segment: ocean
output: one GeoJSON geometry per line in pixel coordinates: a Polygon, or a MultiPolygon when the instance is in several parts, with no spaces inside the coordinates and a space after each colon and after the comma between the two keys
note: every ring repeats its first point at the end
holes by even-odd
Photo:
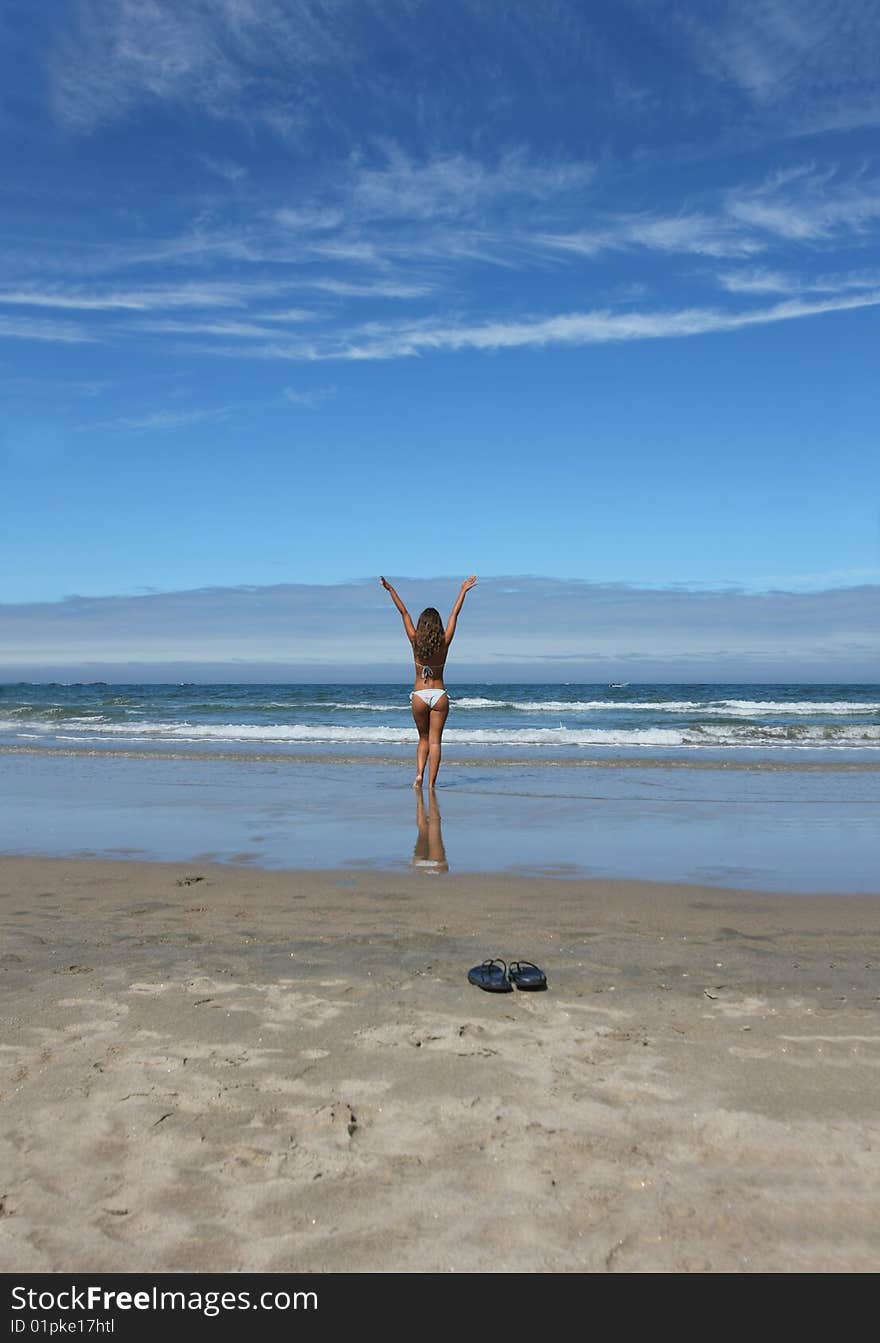
{"type": "MultiPolygon", "coordinates": [[[[451,710],[443,740],[447,752],[463,760],[543,759],[560,763],[590,758],[625,761],[629,756],[749,758],[753,763],[809,754],[813,759],[876,759],[880,748],[880,685],[808,684],[720,684],[618,685],[556,684],[458,684],[450,687],[451,710]]],[[[104,751],[227,752],[405,757],[416,739],[404,685],[252,684],[121,685],[97,684],[0,684],[0,748],[104,751]]]]}

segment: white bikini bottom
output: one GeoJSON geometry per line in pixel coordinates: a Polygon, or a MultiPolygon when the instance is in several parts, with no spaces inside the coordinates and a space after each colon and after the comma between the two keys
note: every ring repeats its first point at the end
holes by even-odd
{"type": "Polygon", "coordinates": [[[429,689],[427,690],[416,690],[411,693],[411,698],[417,696],[432,709],[438,702],[442,696],[447,694],[446,689],[429,689]]]}

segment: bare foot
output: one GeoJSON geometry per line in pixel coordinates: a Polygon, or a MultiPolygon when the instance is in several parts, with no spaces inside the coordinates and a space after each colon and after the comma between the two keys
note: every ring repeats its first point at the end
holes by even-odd
{"type": "Polygon", "coordinates": [[[421,775],[417,775],[414,780],[412,786],[415,789],[421,789],[423,780],[421,775]]]}

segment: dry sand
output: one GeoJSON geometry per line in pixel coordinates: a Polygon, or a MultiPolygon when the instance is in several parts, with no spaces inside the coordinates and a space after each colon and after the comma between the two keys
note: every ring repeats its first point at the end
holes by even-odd
{"type": "Polygon", "coordinates": [[[862,896],[797,897],[645,884],[373,873],[303,873],[103,861],[0,859],[2,1034],[0,1045],[0,1268],[7,1270],[872,1271],[880,1267],[880,1124],[878,1120],[880,900],[862,896]],[[466,984],[467,968],[489,955],[536,959],[549,973],[547,994],[488,995],[466,984]]]}

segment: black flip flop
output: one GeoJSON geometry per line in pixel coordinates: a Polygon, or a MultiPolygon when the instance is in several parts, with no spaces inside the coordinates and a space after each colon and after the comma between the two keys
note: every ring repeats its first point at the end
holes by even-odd
{"type": "Polygon", "coordinates": [[[512,992],[512,987],[507,976],[507,967],[504,961],[497,958],[493,960],[487,960],[480,965],[472,968],[468,973],[468,982],[488,992],[512,992]]]}
{"type": "Polygon", "coordinates": [[[547,979],[545,973],[538,967],[532,963],[524,961],[511,962],[508,970],[509,980],[520,990],[530,990],[535,991],[547,989],[547,979]]]}

